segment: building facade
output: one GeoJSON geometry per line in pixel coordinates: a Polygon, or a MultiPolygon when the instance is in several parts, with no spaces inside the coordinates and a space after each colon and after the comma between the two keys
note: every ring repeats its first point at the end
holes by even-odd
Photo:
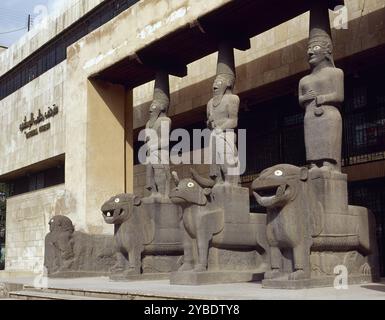
{"type": "MultiPolygon", "coordinates": [[[[71,217],[77,229],[93,234],[106,234],[114,232],[103,221],[99,206],[111,195],[128,191],[144,196],[145,170],[137,161],[137,154],[141,144],[137,136],[146,123],[153,92],[153,63],[175,62],[171,79],[171,106],[169,112],[175,128],[200,129],[205,127],[206,105],[211,97],[212,81],[216,71],[216,53],[205,34],[229,33],[228,24],[242,40],[242,33],[251,40],[250,49],[236,52],[237,75],[236,92],[241,97],[240,128],[247,130],[247,167],[241,181],[246,187],[261,170],[278,163],[305,164],[303,128],[303,113],[298,103],[298,81],[309,70],[306,53],[309,24],[309,14],[304,1],[297,0],[269,25],[263,14],[272,18],[274,5],[285,6],[285,1],[262,1],[256,13],[251,14],[254,4],[247,0],[236,2],[228,0],[160,0],[94,0],[72,2],[65,11],[30,33],[11,47],[0,52],[0,181],[7,184],[9,191],[6,212],[6,254],[5,267],[7,271],[41,271],[43,267],[44,241],[50,217],[60,214],[71,217]],[[254,20],[254,14],[262,19],[254,20]]],[[[333,30],[336,64],[345,71],[346,97],[342,112],[344,121],[343,171],[349,174],[351,203],[368,207],[376,213],[378,238],[384,276],[385,248],[385,57],[385,0],[345,0],[346,8],[329,14],[336,27],[345,14],[349,18],[343,28],[333,30]]],[[[188,166],[175,166],[182,177],[188,175],[188,166]]],[[[206,165],[197,167],[202,174],[207,171],[206,165]]],[[[254,204],[252,210],[263,210],[254,204]]]]}

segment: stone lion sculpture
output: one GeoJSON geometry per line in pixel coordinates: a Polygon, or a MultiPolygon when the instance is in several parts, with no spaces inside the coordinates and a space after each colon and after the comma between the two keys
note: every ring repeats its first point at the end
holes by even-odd
{"type": "MultiPolygon", "coordinates": [[[[173,256],[180,257],[182,255],[183,249],[179,227],[179,223],[180,219],[171,208],[168,213],[163,209],[162,217],[155,214],[161,210],[154,210],[153,206],[158,206],[163,204],[156,204],[152,203],[148,204],[142,202],[140,198],[132,194],[120,194],[113,197],[103,204],[101,209],[105,223],[115,225],[115,233],[114,238],[117,261],[115,265],[111,268],[112,278],[124,278],[133,275],[138,275],[142,273],[142,258],[147,255],[162,256],[173,256]]],[[[173,270],[159,270],[169,272],[173,270]]]]}
{"type": "Polygon", "coordinates": [[[267,208],[267,236],[271,251],[271,270],[265,273],[265,279],[283,278],[287,280],[297,280],[310,279],[312,273],[317,272],[322,275],[333,275],[333,270],[336,265],[346,265],[351,273],[368,275],[376,272],[376,263],[377,251],[375,235],[375,222],[373,214],[365,208],[347,205],[347,198],[340,197],[341,204],[328,204],[328,192],[332,195],[347,194],[346,190],[338,190],[337,185],[341,189],[347,189],[345,175],[338,173],[321,173],[287,164],[272,167],[262,172],[252,185],[254,196],[260,205],[267,208]],[[333,205],[334,211],[327,207],[333,205]],[[325,190],[324,194],[319,190],[325,190]]]}
{"type": "Polygon", "coordinates": [[[49,226],[50,232],[46,235],[45,242],[45,252],[44,265],[47,271],[49,277],[69,278],[87,276],[99,276],[107,274],[110,266],[115,263],[115,258],[113,248],[113,240],[112,236],[104,235],[91,235],[75,230],[73,223],[68,217],[59,215],[53,217],[49,222],[49,226]]]}

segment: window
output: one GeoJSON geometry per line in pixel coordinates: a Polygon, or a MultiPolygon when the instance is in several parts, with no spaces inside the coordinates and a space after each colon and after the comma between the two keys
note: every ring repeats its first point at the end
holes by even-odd
{"type": "Polygon", "coordinates": [[[39,190],[61,184],[65,182],[64,168],[64,164],[57,167],[51,168],[43,171],[32,173],[22,177],[7,182],[8,187],[10,191],[10,196],[14,196],[30,192],[39,190]]]}
{"type": "Polygon", "coordinates": [[[140,0],[106,0],[67,29],[53,39],[14,68],[0,78],[0,101],[44,73],[57,65],[66,59],[66,48],[71,45],[86,35],[104,24],[113,18],[139,1],[140,0]]]}

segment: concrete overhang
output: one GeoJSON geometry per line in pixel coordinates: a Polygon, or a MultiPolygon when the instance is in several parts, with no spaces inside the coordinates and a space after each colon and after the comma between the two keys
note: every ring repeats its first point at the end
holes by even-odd
{"type": "Polygon", "coordinates": [[[182,77],[187,74],[187,65],[217,51],[219,42],[225,39],[232,41],[235,48],[246,51],[250,46],[249,39],[310,10],[311,6],[317,1],[328,2],[329,9],[333,9],[337,6],[345,4],[343,0],[235,0],[223,6],[202,16],[186,25],[140,49],[134,54],[95,75],[95,78],[118,84],[122,84],[129,88],[137,87],[154,79],[156,70],[161,69],[168,71],[172,75],[182,77]]]}

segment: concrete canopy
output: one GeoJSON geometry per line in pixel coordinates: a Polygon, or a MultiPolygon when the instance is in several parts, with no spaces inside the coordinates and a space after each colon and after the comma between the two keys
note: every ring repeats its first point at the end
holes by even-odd
{"type": "MultiPolygon", "coordinates": [[[[187,75],[187,65],[218,50],[219,42],[225,38],[232,41],[235,48],[242,50],[250,49],[249,39],[308,11],[315,1],[326,1],[324,0],[263,0],[259,1],[251,0],[234,0],[225,5],[202,16],[172,33],[149,44],[132,55],[99,73],[94,77],[109,82],[123,84],[128,88],[133,88],[153,80],[157,69],[161,69],[173,75],[181,77],[187,75]]],[[[344,4],[344,0],[328,0],[330,9],[344,4]]]]}

